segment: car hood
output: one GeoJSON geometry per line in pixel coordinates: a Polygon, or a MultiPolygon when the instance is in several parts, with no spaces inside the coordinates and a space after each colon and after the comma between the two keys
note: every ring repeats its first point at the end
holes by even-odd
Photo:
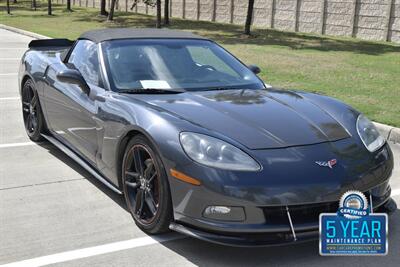
{"type": "Polygon", "coordinates": [[[224,135],[242,144],[250,149],[260,149],[279,148],[320,143],[339,140],[350,136],[343,126],[325,111],[309,100],[292,91],[270,90],[226,90],[222,91],[187,92],[182,94],[154,95],[140,95],[141,99],[149,104],[154,105],[192,123],[224,135]]]}

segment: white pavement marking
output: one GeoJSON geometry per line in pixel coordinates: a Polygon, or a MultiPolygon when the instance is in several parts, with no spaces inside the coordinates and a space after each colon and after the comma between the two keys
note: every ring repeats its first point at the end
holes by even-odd
{"type": "Polygon", "coordinates": [[[14,100],[18,100],[21,98],[19,97],[2,97],[4,98],[0,98],[0,101],[14,100]]]}
{"type": "Polygon", "coordinates": [[[0,60],[19,60],[22,58],[0,58],[0,60]]]}
{"type": "Polygon", "coordinates": [[[31,142],[25,142],[21,143],[14,143],[4,144],[0,144],[0,148],[18,147],[25,146],[35,145],[37,143],[31,142]]]}
{"type": "Polygon", "coordinates": [[[161,237],[154,237],[148,236],[129,240],[112,243],[91,247],[69,251],[35,258],[7,264],[0,266],[1,267],[35,267],[58,263],[79,259],[103,254],[125,250],[133,248],[146,246],[163,242],[184,238],[184,236],[176,234],[171,234],[161,237]]]}
{"type": "Polygon", "coordinates": [[[392,196],[399,196],[400,194],[400,189],[394,189],[396,190],[392,190],[391,195],[392,196]]]}
{"type": "Polygon", "coordinates": [[[18,75],[18,73],[0,73],[0,76],[5,76],[18,75]]]}

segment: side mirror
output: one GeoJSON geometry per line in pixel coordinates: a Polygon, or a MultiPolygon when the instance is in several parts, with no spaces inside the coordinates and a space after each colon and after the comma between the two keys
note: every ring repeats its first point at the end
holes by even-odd
{"type": "Polygon", "coordinates": [[[90,90],[90,88],[79,71],[75,69],[67,69],[59,72],[57,75],[58,80],[62,82],[74,84],[78,85],[82,90],[84,92],[87,94],[89,94],[90,90]]]}
{"type": "Polygon", "coordinates": [[[254,65],[248,65],[248,67],[254,74],[258,74],[262,71],[261,70],[258,66],[254,65]]]}

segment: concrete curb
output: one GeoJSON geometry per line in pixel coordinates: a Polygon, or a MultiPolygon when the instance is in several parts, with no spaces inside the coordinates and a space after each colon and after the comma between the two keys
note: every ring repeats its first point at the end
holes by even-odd
{"type": "Polygon", "coordinates": [[[51,38],[43,35],[42,35],[27,31],[23,30],[22,30],[18,28],[13,27],[2,24],[0,24],[0,29],[4,29],[7,30],[24,35],[30,37],[37,39],[49,39],[51,38]]]}
{"type": "Polygon", "coordinates": [[[374,122],[374,123],[378,130],[382,135],[382,136],[386,138],[386,140],[396,143],[400,143],[400,128],[398,128],[391,126],[383,124],[376,122],[374,122]]]}
{"type": "MultiPolygon", "coordinates": [[[[378,130],[388,141],[396,143],[400,143],[400,128],[398,128],[391,126],[375,122],[374,123],[378,130]]],[[[21,34],[27,36],[37,39],[50,39],[50,37],[23,30],[13,27],[2,24],[0,24],[0,29],[4,29],[21,34]]]]}

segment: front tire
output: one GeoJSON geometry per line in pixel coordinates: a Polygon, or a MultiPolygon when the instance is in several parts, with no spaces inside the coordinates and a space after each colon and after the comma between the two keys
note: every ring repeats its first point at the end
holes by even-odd
{"type": "Polygon", "coordinates": [[[157,153],[152,144],[143,135],[137,135],[130,140],[128,144],[124,155],[122,167],[122,174],[123,190],[127,206],[137,226],[145,232],[149,234],[159,234],[169,231],[169,225],[172,220],[172,204],[169,187],[168,179],[160,157],[157,153]]]}
{"type": "Polygon", "coordinates": [[[43,114],[40,106],[39,99],[37,92],[34,87],[33,81],[29,79],[24,83],[21,93],[22,106],[23,118],[26,132],[28,136],[32,141],[37,142],[41,141],[44,139],[41,134],[45,131],[45,124],[43,114]]]}

